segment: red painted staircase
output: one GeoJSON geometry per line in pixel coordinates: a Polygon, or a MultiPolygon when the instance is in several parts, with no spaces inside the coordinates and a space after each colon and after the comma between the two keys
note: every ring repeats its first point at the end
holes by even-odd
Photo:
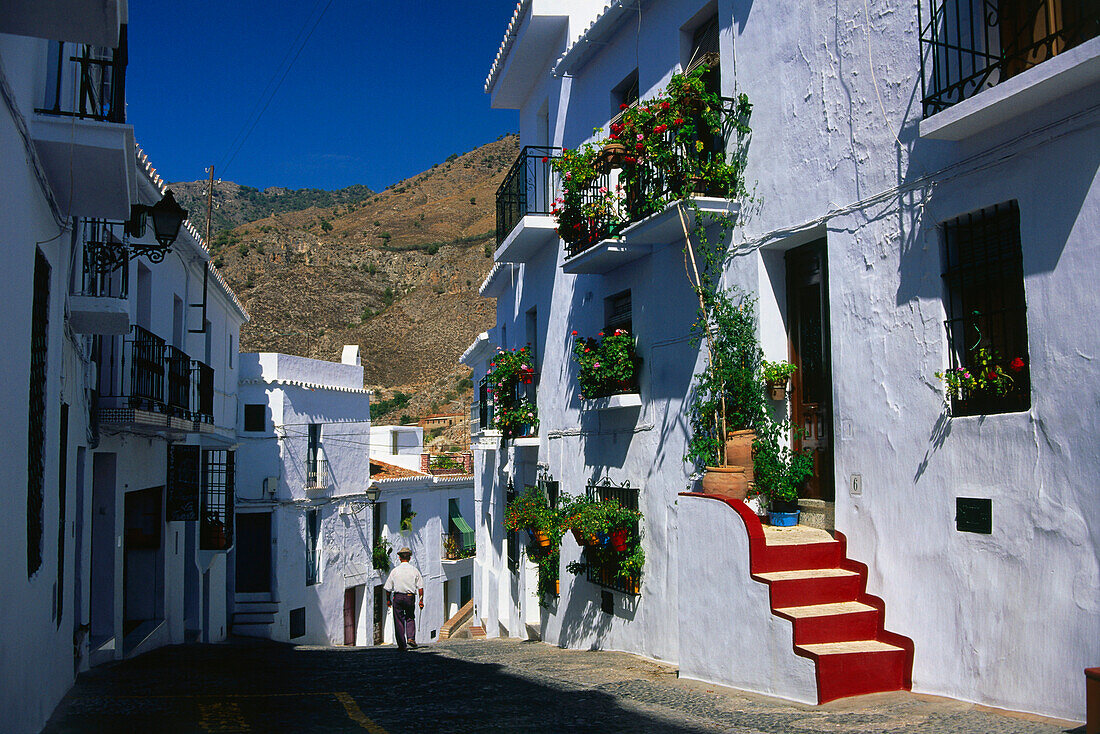
{"type": "Polygon", "coordinates": [[[794,654],[813,660],[815,665],[819,704],[849,696],[886,691],[911,690],[914,645],[910,639],[884,629],[884,604],[882,600],[866,593],[867,566],[846,557],[846,538],[838,532],[833,540],[823,531],[785,532],[763,527],[755,513],[741,501],[710,495],[685,492],[685,496],[710,499],[727,504],[741,516],[749,536],[749,567],[754,580],[768,585],[772,613],[793,623],[794,654]]]}

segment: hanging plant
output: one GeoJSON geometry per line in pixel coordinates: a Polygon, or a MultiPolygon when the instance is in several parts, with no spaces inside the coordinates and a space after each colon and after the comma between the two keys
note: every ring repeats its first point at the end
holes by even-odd
{"type": "Polygon", "coordinates": [[[637,391],[638,360],[635,353],[635,338],[625,330],[617,329],[610,336],[600,332],[596,338],[578,336],[574,330],[573,357],[579,368],[580,399],[584,400],[637,391]]]}
{"type": "Polygon", "coordinates": [[[527,396],[527,391],[519,386],[533,384],[535,376],[534,364],[530,348],[525,346],[519,349],[499,350],[491,363],[487,378],[494,401],[494,427],[501,431],[504,439],[512,439],[537,431],[538,421],[537,404],[527,396]]]}

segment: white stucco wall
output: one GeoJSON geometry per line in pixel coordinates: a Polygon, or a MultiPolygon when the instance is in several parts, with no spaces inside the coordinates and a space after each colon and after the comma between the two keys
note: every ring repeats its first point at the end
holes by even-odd
{"type": "MultiPolygon", "coordinates": [[[[745,3],[718,3],[723,93],[746,92],[754,105],[747,183],[751,192],[735,230],[725,280],[759,295],[760,340],[769,359],[787,357],[784,251],[823,237],[827,242],[833,386],[836,527],[848,536],[849,557],[869,565],[868,592],[886,600],[886,628],[914,639],[914,690],[1077,720],[1084,718],[1083,668],[1100,660],[1100,512],[1089,488],[1100,458],[1089,449],[1098,397],[1091,358],[1098,346],[1087,321],[1100,219],[1097,134],[1096,86],[1001,122],[980,135],[957,142],[920,139],[920,75],[916,7],[890,0],[882,3],[797,8],[745,3]],[[942,384],[932,375],[948,366],[941,273],[942,222],[1013,199],[1020,207],[1032,407],[1025,413],[956,418],[945,415],[942,384]],[[954,500],[961,496],[993,498],[993,535],[972,535],[954,529],[954,500]],[[852,473],[863,476],[862,497],[847,494],[852,473]]],[[[511,475],[519,488],[536,461],[546,466],[565,492],[578,493],[589,479],[605,476],[641,487],[647,561],[641,596],[632,608],[616,593],[616,615],[601,615],[594,587],[563,572],[562,597],[543,618],[543,636],[556,644],[620,648],[695,666],[670,629],[677,612],[668,600],[687,592],[674,562],[686,544],[722,531],[707,513],[688,522],[673,496],[686,485],[684,399],[700,360],[685,338],[694,312],[679,244],[601,276],[564,275],[557,242],[518,269],[515,285],[498,297],[495,337],[505,349],[527,343],[526,314],[538,308],[540,444],[524,465],[503,451],[475,451],[480,536],[502,545],[503,486],[511,475]],[[568,334],[589,335],[603,326],[603,297],[631,288],[642,365],[642,408],[595,416],[578,410],[568,334]]],[[[684,59],[684,27],[706,4],[676,0],[645,5],[641,25],[626,23],[565,78],[538,77],[520,111],[522,144],[542,143],[538,112],[549,109],[552,142],[575,148],[608,122],[610,90],[637,67],[643,97],[659,90],[684,59]]],[[[478,594],[489,633],[522,617],[523,595],[497,549],[478,556],[478,594]]],[[[778,666],[743,684],[754,690],[777,689],[778,666]]],[[[579,553],[567,537],[562,548],[562,566],[579,553]]],[[[746,634],[738,653],[759,655],[746,634]]]]}

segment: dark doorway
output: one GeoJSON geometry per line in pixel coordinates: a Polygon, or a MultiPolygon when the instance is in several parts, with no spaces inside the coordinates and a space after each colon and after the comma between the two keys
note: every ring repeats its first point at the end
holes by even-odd
{"type": "Polygon", "coordinates": [[[831,386],[831,360],[829,325],[826,241],[822,239],[790,251],[786,255],[788,306],[788,336],[792,363],[798,368],[792,378],[791,403],[792,421],[805,435],[795,443],[795,449],[811,449],[814,457],[814,471],[799,493],[801,497],[832,502],[834,498],[831,386]]]}
{"type": "Polygon", "coordinates": [[[385,620],[386,608],[383,586],[377,584],[374,588],[374,594],[373,637],[373,644],[378,645],[383,644],[384,621],[385,620]]]}
{"type": "Polygon", "coordinates": [[[266,512],[237,514],[236,520],[237,524],[235,586],[236,593],[271,593],[271,514],[266,512]]]}
{"type": "Polygon", "coordinates": [[[355,617],[355,600],[356,594],[354,586],[345,589],[343,610],[344,628],[344,645],[353,646],[356,644],[355,637],[356,630],[355,617]]]}
{"type": "Polygon", "coordinates": [[[124,545],[123,588],[124,636],[144,622],[163,618],[163,560],[161,551],[163,518],[163,487],[155,487],[126,493],[124,501],[124,545]]]}

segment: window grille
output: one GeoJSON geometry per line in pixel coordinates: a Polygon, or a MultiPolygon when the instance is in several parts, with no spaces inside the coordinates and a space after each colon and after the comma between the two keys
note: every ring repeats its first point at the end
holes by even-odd
{"type": "MultiPolygon", "coordinates": [[[[513,530],[507,530],[506,535],[507,557],[507,564],[510,572],[514,574],[518,572],[519,562],[517,531],[513,530]]],[[[510,478],[506,487],[505,499],[506,507],[515,499],[516,493],[514,485],[510,478]]]]}
{"type": "Polygon", "coordinates": [[[1030,406],[1030,371],[1018,204],[1012,201],[958,217],[944,225],[944,285],[947,334],[952,368],[975,369],[979,350],[986,350],[1013,380],[1006,395],[964,392],[951,396],[952,414],[957,416],[1026,411],[1030,406]],[[1010,368],[1010,363],[1018,357],[1024,365],[1018,372],[1010,368]]]}
{"type": "MultiPolygon", "coordinates": [[[[639,490],[629,486],[628,481],[618,486],[606,478],[598,482],[590,483],[586,489],[587,498],[602,501],[615,499],[625,508],[639,510],[639,490]]],[[[598,567],[588,564],[585,578],[591,583],[626,594],[639,594],[640,576],[633,575],[626,578],[616,577],[612,569],[605,567],[598,567]]],[[[633,531],[636,535],[640,531],[636,526],[633,531]]]]}
{"type": "Polygon", "coordinates": [[[54,615],[57,627],[59,628],[64,610],[65,586],[64,582],[67,490],[69,405],[62,402],[60,413],[58,480],[58,509],[57,561],[55,591],[55,602],[54,615]]]}
{"type": "Polygon", "coordinates": [[[204,550],[223,551],[231,547],[233,539],[234,452],[221,450],[204,450],[202,457],[202,506],[200,520],[200,548],[204,550]]]}
{"type": "Polygon", "coordinates": [[[924,116],[928,117],[1082,43],[1100,34],[1100,4],[1093,0],[1076,1],[1062,0],[920,0],[918,4],[922,74],[922,92],[924,116]]]}
{"type": "Polygon", "coordinates": [[[632,328],[632,308],[631,293],[629,289],[605,299],[605,308],[606,320],[605,333],[613,333],[615,329],[622,329],[629,332],[632,328]]]}
{"type": "Polygon", "coordinates": [[[36,249],[35,258],[30,354],[30,368],[28,414],[27,493],[27,569],[29,577],[34,575],[42,564],[43,518],[45,455],[45,436],[46,388],[48,345],[49,296],[51,281],[51,267],[42,252],[36,249]]]}
{"type": "Polygon", "coordinates": [[[311,509],[306,511],[306,585],[314,585],[320,582],[320,559],[319,549],[320,523],[319,510],[311,509]]]}

